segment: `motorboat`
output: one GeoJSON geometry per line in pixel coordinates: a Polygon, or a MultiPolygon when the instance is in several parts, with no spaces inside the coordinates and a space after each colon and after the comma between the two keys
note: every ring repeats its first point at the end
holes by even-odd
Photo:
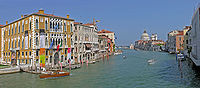
{"type": "Polygon", "coordinates": [[[46,72],[42,72],[42,74],[38,76],[41,78],[51,78],[60,77],[69,76],[71,74],[69,72],[63,71],[44,71],[46,72]]]}
{"type": "Polygon", "coordinates": [[[97,62],[95,60],[92,60],[88,61],[88,64],[95,64],[97,62]]]}
{"type": "Polygon", "coordinates": [[[182,61],[186,59],[185,58],[183,54],[182,53],[178,53],[180,54],[177,54],[177,59],[182,61]]]}
{"type": "Polygon", "coordinates": [[[155,59],[149,59],[147,62],[150,64],[154,64],[156,62],[155,59]]]}
{"type": "Polygon", "coordinates": [[[126,59],[128,57],[124,56],[123,55],[123,59],[126,59]]]}

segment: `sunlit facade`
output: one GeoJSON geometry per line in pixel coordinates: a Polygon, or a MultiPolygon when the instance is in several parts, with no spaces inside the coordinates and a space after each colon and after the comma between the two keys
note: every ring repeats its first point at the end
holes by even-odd
{"type": "Polygon", "coordinates": [[[45,15],[44,10],[39,10],[38,12],[30,14],[31,15],[22,15],[20,19],[17,20],[10,23],[6,22],[6,25],[3,26],[1,30],[1,43],[3,43],[1,47],[1,58],[3,58],[3,61],[7,63],[11,63],[11,61],[16,61],[17,65],[22,64],[28,64],[39,63],[40,61],[39,57],[40,55],[40,48],[45,48],[45,60],[46,64],[51,65],[57,64],[59,60],[60,61],[64,63],[68,60],[66,59],[72,58],[68,56],[68,50],[72,51],[71,50],[71,45],[74,45],[71,41],[74,20],[69,18],[68,14],[67,17],[61,17],[50,14],[46,14],[45,15]],[[57,46],[60,45],[59,47],[57,46]],[[55,64],[50,64],[53,63],[55,64]]]}

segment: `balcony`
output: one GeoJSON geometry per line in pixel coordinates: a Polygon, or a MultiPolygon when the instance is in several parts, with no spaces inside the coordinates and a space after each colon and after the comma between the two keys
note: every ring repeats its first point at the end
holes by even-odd
{"type": "Polygon", "coordinates": [[[90,50],[86,50],[86,53],[90,53],[92,51],[90,50]]]}

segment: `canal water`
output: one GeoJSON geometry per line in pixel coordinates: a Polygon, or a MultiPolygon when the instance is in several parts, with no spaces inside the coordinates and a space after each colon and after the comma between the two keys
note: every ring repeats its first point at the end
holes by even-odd
{"type": "Polygon", "coordinates": [[[140,51],[130,50],[124,50],[123,55],[111,56],[107,60],[106,58],[95,64],[83,65],[83,67],[79,69],[73,70],[72,71],[70,76],[52,79],[39,79],[39,75],[26,73],[24,72],[12,74],[0,75],[0,88],[81,88],[136,88],[195,88],[200,86],[200,77],[198,73],[193,70],[188,66],[187,61],[182,62],[180,68],[176,62],[175,55],[173,55],[163,52],[140,51]],[[157,61],[153,64],[148,64],[147,61],[149,59],[154,59],[157,61]],[[121,58],[124,55],[128,57],[125,59],[121,58]]]}

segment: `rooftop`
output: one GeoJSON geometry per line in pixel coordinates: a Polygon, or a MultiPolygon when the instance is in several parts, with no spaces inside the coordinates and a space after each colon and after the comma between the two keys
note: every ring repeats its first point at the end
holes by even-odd
{"type": "Polygon", "coordinates": [[[44,13],[44,10],[39,10],[38,12],[26,15],[22,15],[21,18],[18,19],[14,21],[9,23],[10,24],[2,25],[5,26],[11,24],[15,22],[26,18],[32,15],[36,15],[43,16],[51,17],[64,19],[74,21],[74,19],[69,18],[69,15],[66,16],[68,17],[64,17],[58,16],[52,14],[48,14],[44,13]]]}
{"type": "Polygon", "coordinates": [[[115,33],[104,29],[103,29],[97,33],[115,33]]]}
{"type": "Polygon", "coordinates": [[[0,25],[0,27],[3,27],[5,25],[0,25]]]}

